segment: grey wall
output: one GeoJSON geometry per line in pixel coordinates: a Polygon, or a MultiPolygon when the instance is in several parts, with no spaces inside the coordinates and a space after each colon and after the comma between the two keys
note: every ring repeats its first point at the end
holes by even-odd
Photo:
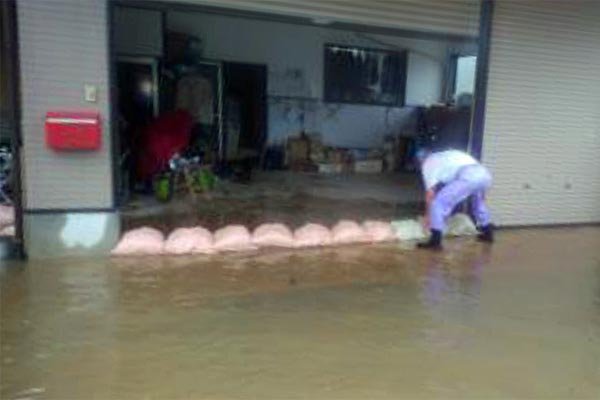
{"type": "Polygon", "coordinates": [[[108,32],[107,28],[108,10],[106,0],[29,0],[17,2],[20,50],[22,113],[24,208],[28,209],[89,208],[107,208],[113,205],[113,195],[110,143],[108,32]],[[103,143],[100,151],[80,153],[57,153],[47,148],[44,139],[44,114],[50,110],[96,110],[101,113],[103,124],[103,143]],[[95,103],[86,103],[83,97],[85,84],[97,85],[99,100],[95,103]]]}
{"type": "Polygon", "coordinates": [[[408,104],[426,103],[439,100],[441,88],[442,70],[445,60],[447,43],[439,41],[431,41],[379,35],[370,35],[328,28],[222,16],[193,12],[189,13],[169,12],[167,16],[167,29],[191,34],[203,39],[205,57],[215,59],[267,64],[269,71],[268,91],[270,95],[297,96],[320,98],[323,90],[323,45],[327,42],[378,48],[409,49],[409,79],[427,74],[427,79],[422,79],[419,83],[419,90],[412,88],[408,104]]]}
{"type": "Polygon", "coordinates": [[[54,212],[41,214],[25,214],[23,225],[27,256],[31,258],[44,258],[51,257],[107,255],[117,242],[120,234],[120,218],[118,213],[110,212],[84,212],[78,213],[54,212]]]}
{"type": "Polygon", "coordinates": [[[323,103],[317,100],[303,100],[283,99],[271,97],[269,101],[268,119],[269,129],[269,142],[275,144],[283,144],[288,136],[303,131],[320,133],[325,144],[353,148],[369,148],[376,147],[382,144],[385,135],[392,132],[398,134],[414,132],[416,111],[414,107],[395,108],[389,107],[323,103]]]}
{"type": "Polygon", "coordinates": [[[381,48],[409,50],[407,93],[406,102],[408,106],[427,105],[441,100],[443,73],[449,48],[458,44],[441,41],[420,40],[393,36],[371,35],[328,28],[238,18],[198,13],[169,12],[167,16],[167,29],[195,35],[203,40],[205,58],[222,60],[266,64],[268,68],[269,120],[269,141],[274,142],[280,141],[302,129],[319,132],[329,144],[352,147],[369,147],[379,145],[385,133],[401,131],[403,125],[410,125],[414,108],[395,108],[353,105],[330,105],[321,102],[323,90],[323,45],[327,42],[381,48]],[[304,99],[286,99],[290,96],[304,99]],[[300,123],[303,115],[304,126],[300,123]]]}

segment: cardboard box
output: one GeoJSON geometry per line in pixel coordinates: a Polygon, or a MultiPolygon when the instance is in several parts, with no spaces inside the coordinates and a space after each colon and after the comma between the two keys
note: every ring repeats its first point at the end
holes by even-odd
{"type": "Polygon", "coordinates": [[[355,161],[354,165],[354,171],[357,173],[381,173],[383,170],[383,161],[380,159],[376,160],[355,161]]]}
{"type": "Polygon", "coordinates": [[[302,137],[298,137],[294,138],[289,138],[287,142],[287,148],[286,157],[288,165],[293,165],[298,163],[302,163],[308,161],[309,157],[309,142],[306,138],[302,137]]]}
{"type": "Polygon", "coordinates": [[[321,163],[318,165],[318,169],[319,173],[326,174],[338,174],[343,172],[343,164],[325,163],[321,163]]]}

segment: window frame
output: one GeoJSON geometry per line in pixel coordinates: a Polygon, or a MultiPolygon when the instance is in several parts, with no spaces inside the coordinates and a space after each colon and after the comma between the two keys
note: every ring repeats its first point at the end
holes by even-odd
{"type": "MultiPolygon", "coordinates": [[[[457,100],[457,96],[456,89],[458,74],[458,62],[460,58],[469,57],[474,57],[477,66],[478,56],[468,53],[455,52],[451,54],[450,59],[450,73],[451,75],[447,102],[448,101],[454,104],[457,100]]],[[[470,94],[475,96],[475,82],[476,78],[474,75],[473,93],[470,94]]],[[[476,74],[477,67],[475,67],[474,73],[476,74]]]]}
{"type": "Polygon", "coordinates": [[[408,50],[404,49],[400,50],[395,50],[382,48],[358,46],[346,44],[338,44],[328,42],[323,45],[323,89],[322,98],[324,103],[335,104],[344,104],[365,105],[389,107],[405,107],[406,88],[408,68],[408,50]],[[327,61],[328,49],[335,46],[335,47],[360,50],[368,52],[377,53],[398,57],[399,63],[399,68],[400,80],[395,102],[369,101],[352,101],[337,99],[332,97],[328,90],[330,86],[328,82],[328,65],[327,61]]]}

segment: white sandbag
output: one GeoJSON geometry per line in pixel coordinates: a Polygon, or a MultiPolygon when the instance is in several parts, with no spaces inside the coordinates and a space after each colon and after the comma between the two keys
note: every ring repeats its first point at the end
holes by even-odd
{"type": "Polygon", "coordinates": [[[179,228],[170,233],[165,243],[164,251],[168,254],[210,254],[214,252],[213,245],[213,236],[211,232],[204,228],[200,227],[194,227],[192,228],[179,228]]]}
{"type": "Polygon", "coordinates": [[[0,227],[5,227],[7,226],[14,225],[15,219],[14,206],[0,205],[0,227]]]}
{"type": "Polygon", "coordinates": [[[365,231],[371,242],[382,242],[396,240],[396,236],[389,222],[378,221],[372,220],[368,220],[363,222],[362,226],[365,231]]]}
{"type": "Polygon", "coordinates": [[[332,229],[332,242],[335,244],[364,243],[369,241],[369,238],[365,231],[357,222],[349,220],[340,220],[332,229]]]}
{"type": "Polygon", "coordinates": [[[330,245],[332,241],[331,233],[328,228],[320,224],[308,223],[297,229],[294,233],[294,241],[296,247],[313,247],[330,245]]]}
{"type": "Polygon", "coordinates": [[[256,249],[256,247],[252,242],[252,236],[246,227],[242,225],[229,225],[214,232],[214,249],[218,251],[240,251],[256,249]]]}
{"type": "MultiPolygon", "coordinates": [[[[422,240],[427,238],[429,234],[423,227],[422,221],[415,219],[408,219],[406,220],[393,221],[391,225],[396,235],[399,240],[422,240]]],[[[450,217],[447,222],[447,227],[445,232],[445,236],[466,236],[475,235],[478,233],[476,227],[469,216],[461,212],[450,217]]]]}
{"type": "Polygon", "coordinates": [[[407,219],[405,220],[399,220],[391,222],[391,226],[394,231],[396,238],[401,241],[422,240],[428,237],[428,235],[423,226],[421,222],[415,219],[407,219]]]}
{"type": "Polygon", "coordinates": [[[294,247],[294,238],[292,232],[286,225],[279,223],[268,223],[258,226],[254,231],[252,237],[252,243],[259,247],[284,247],[289,248],[294,247]]]}
{"type": "Polygon", "coordinates": [[[15,236],[15,226],[13,225],[9,225],[0,229],[0,236],[6,237],[10,237],[15,236]]]}
{"type": "Polygon", "coordinates": [[[471,218],[467,215],[463,213],[458,213],[449,218],[447,222],[446,236],[473,236],[478,233],[477,229],[471,218]]]}
{"type": "Polygon", "coordinates": [[[155,255],[163,253],[164,245],[164,236],[159,230],[148,227],[144,227],[132,230],[125,233],[115,248],[111,252],[112,255],[155,255]]]}

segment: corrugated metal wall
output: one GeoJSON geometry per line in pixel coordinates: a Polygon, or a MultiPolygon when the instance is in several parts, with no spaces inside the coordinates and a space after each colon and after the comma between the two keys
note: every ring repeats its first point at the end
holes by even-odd
{"type": "Polygon", "coordinates": [[[490,196],[492,207],[500,224],[533,224],[570,223],[600,221],[600,2],[579,0],[565,1],[545,1],[535,0],[521,1],[501,0],[496,2],[493,20],[486,120],[483,154],[484,161],[490,166],[495,176],[495,186],[490,196]]]}
{"type": "Polygon", "coordinates": [[[107,208],[112,206],[113,196],[110,141],[108,32],[107,28],[108,8],[105,0],[28,0],[17,2],[21,69],[22,123],[24,170],[24,208],[29,209],[107,208]],[[47,110],[98,110],[102,113],[104,134],[102,150],[90,153],[56,153],[46,148],[44,141],[44,116],[47,110]],[[88,103],[84,101],[84,83],[98,86],[98,103],[88,103]]]}
{"type": "Polygon", "coordinates": [[[477,36],[479,24],[479,0],[397,0],[393,1],[377,0],[348,0],[342,1],[334,0],[184,0],[165,0],[174,3],[198,4],[246,11],[268,13],[313,19],[322,23],[337,22],[404,30],[470,36],[477,36]]]}

